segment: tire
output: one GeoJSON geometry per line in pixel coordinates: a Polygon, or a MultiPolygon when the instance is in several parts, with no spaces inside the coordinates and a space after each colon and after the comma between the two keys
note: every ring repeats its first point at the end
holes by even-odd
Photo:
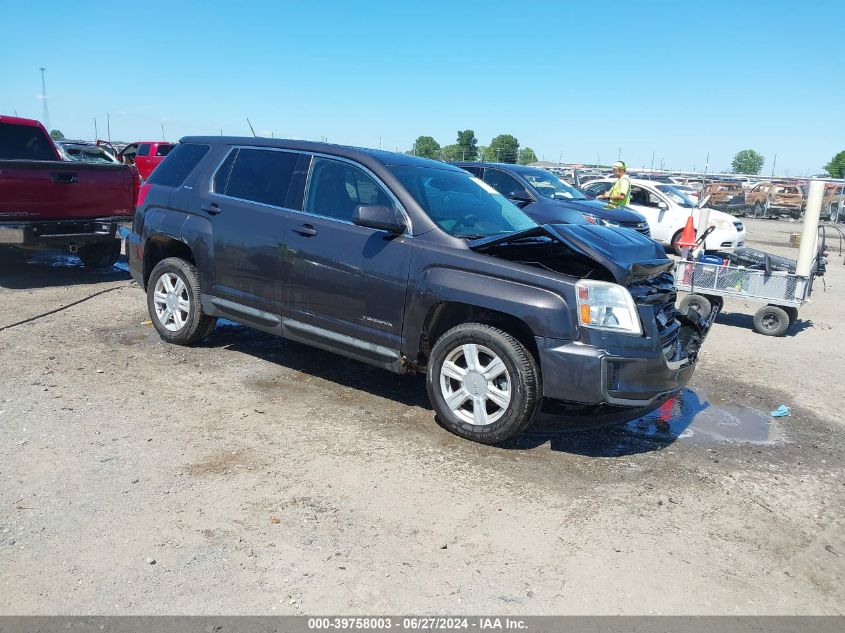
{"type": "Polygon", "coordinates": [[[754,314],[753,321],[753,328],[755,332],[768,336],[783,336],[786,332],[790,325],[790,320],[789,316],[785,310],[777,306],[767,305],[760,309],[754,314]]]}
{"type": "Polygon", "coordinates": [[[177,258],[166,258],[155,266],[150,276],[147,286],[147,304],[151,320],[162,339],[170,343],[181,345],[193,345],[210,334],[216,326],[216,318],[207,316],[203,313],[200,298],[201,291],[196,269],[190,262],[177,258]]]}
{"type": "Polygon", "coordinates": [[[122,240],[118,239],[113,239],[103,242],[98,242],[85,245],[79,248],[77,254],[83,264],[87,268],[105,268],[113,266],[116,262],[121,253],[122,240]]]}
{"type": "Polygon", "coordinates": [[[678,230],[673,236],[670,243],[671,251],[676,255],[681,257],[683,248],[678,244],[681,238],[683,230],[678,230]]]}
{"type": "Polygon", "coordinates": [[[712,305],[710,300],[705,296],[697,294],[688,294],[679,302],[678,311],[685,315],[689,309],[694,308],[699,314],[703,318],[707,319],[710,315],[712,311],[712,305]]]}
{"type": "Polygon", "coordinates": [[[797,307],[790,306],[782,308],[788,316],[789,320],[789,326],[793,325],[797,322],[798,318],[798,311],[797,307]]]}
{"type": "Polygon", "coordinates": [[[754,203],[752,215],[756,218],[766,218],[766,210],[764,205],[758,201],[754,203]]]}
{"type": "Polygon", "coordinates": [[[465,323],[450,329],[435,342],[427,368],[427,387],[429,398],[441,424],[449,431],[461,437],[484,444],[498,444],[516,436],[534,421],[542,405],[542,388],[540,371],[536,360],[523,344],[506,332],[488,325],[476,323],[465,323]],[[495,373],[485,378],[484,371],[492,369],[495,373]],[[469,366],[474,366],[482,371],[468,371],[469,366]],[[451,402],[446,401],[450,395],[454,396],[451,402]]]}

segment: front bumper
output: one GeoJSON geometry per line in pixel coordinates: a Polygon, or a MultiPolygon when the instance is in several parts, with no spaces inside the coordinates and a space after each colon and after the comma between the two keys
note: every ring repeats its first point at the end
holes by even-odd
{"type": "Polygon", "coordinates": [[[667,359],[653,323],[643,338],[609,333],[591,332],[593,340],[589,342],[537,338],[545,397],[566,401],[593,404],[605,403],[620,406],[644,407],[681,390],[689,381],[694,371],[701,346],[719,311],[715,304],[708,319],[700,318],[697,312],[692,311],[687,315],[677,315],[681,326],[677,350],[667,359]]]}
{"type": "Polygon", "coordinates": [[[730,252],[737,248],[744,246],[746,239],[746,233],[745,229],[739,232],[735,230],[719,229],[710,234],[705,241],[705,250],[712,252],[730,252]]]}

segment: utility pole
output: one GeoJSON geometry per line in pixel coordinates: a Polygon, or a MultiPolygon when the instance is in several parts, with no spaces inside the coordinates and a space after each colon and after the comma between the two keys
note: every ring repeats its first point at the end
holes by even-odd
{"type": "Polygon", "coordinates": [[[777,158],[777,154],[774,155],[774,156],[772,168],[772,179],[774,179],[775,173],[775,169],[777,158]]]}
{"type": "Polygon", "coordinates": [[[111,145],[110,128],[110,115],[111,114],[107,113],[107,135],[108,141],[111,145]]]}
{"type": "Polygon", "coordinates": [[[48,109],[46,88],[45,77],[45,67],[40,67],[41,76],[42,80],[42,89],[43,111],[44,124],[49,133],[50,131],[49,114],[48,109]]]}
{"type": "Polygon", "coordinates": [[[383,137],[379,136],[379,149],[382,150],[382,138],[383,137]]]}
{"type": "Polygon", "coordinates": [[[160,121],[161,130],[162,136],[162,140],[166,140],[165,132],[164,131],[163,122],[160,121]]]}
{"type": "Polygon", "coordinates": [[[621,161],[621,147],[620,145],[618,152],[618,156],[617,160],[620,161],[621,161]]]}
{"type": "Polygon", "coordinates": [[[95,142],[98,140],[99,136],[98,137],[98,132],[96,116],[94,115],[93,119],[94,121],[95,134],[94,137],[95,142]]]}
{"type": "Polygon", "coordinates": [[[650,170],[650,172],[653,172],[654,159],[655,155],[655,151],[653,151],[652,154],[650,170]]]}
{"type": "Polygon", "coordinates": [[[706,158],[705,164],[704,175],[706,176],[708,171],[709,165],[709,153],[708,151],[706,158]]]}

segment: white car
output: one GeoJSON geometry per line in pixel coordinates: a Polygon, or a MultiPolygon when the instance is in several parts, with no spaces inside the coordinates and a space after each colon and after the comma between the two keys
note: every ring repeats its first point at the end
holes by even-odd
{"type": "MultiPolygon", "coordinates": [[[[651,230],[651,237],[680,254],[680,248],[677,243],[691,213],[697,230],[701,211],[693,201],[672,185],[640,179],[631,179],[632,193],[629,208],[646,217],[651,230]]],[[[705,250],[728,252],[745,244],[746,231],[742,222],[736,217],[721,211],[709,209],[709,226],[715,226],[715,230],[705,239],[705,250]]],[[[594,197],[610,189],[615,179],[602,179],[585,184],[582,189],[587,195],[594,197]]]]}

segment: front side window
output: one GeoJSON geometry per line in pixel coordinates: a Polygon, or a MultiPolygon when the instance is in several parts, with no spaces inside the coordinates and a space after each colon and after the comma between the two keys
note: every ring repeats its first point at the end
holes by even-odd
{"type": "Polygon", "coordinates": [[[521,193],[525,191],[525,187],[519,183],[517,179],[506,173],[496,169],[486,169],[484,177],[484,181],[505,197],[509,197],[512,193],[517,192],[521,193]]]}
{"type": "Polygon", "coordinates": [[[348,163],[319,157],[314,157],[310,177],[305,197],[304,212],[350,222],[356,207],[360,205],[380,205],[394,207],[393,201],[384,189],[370,176],[361,169],[348,163]]]}
{"type": "Polygon", "coordinates": [[[243,148],[237,151],[237,156],[233,158],[234,151],[220,168],[215,176],[214,186],[215,192],[231,197],[280,207],[284,206],[289,186],[299,155],[298,153],[275,151],[271,150],[243,148]],[[231,167],[226,178],[226,172],[230,163],[231,167]]]}
{"type": "Polygon", "coordinates": [[[562,181],[555,175],[550,172],[538,169],[538,170],[527,171],[521,172],[521,176],[526,180],[537,190],[540,195],[550,199],[557,199],[582,200],[587,198],[580,191],[562,181]]]}
{"type": "Polygon", "coordinates": [[[391,166],[390,170],[427,215],[444,231],[457,237],[472,238],[511,233],[534,227],[536,223],[488,184],[466,172],[425,167],[391,166]]]}

